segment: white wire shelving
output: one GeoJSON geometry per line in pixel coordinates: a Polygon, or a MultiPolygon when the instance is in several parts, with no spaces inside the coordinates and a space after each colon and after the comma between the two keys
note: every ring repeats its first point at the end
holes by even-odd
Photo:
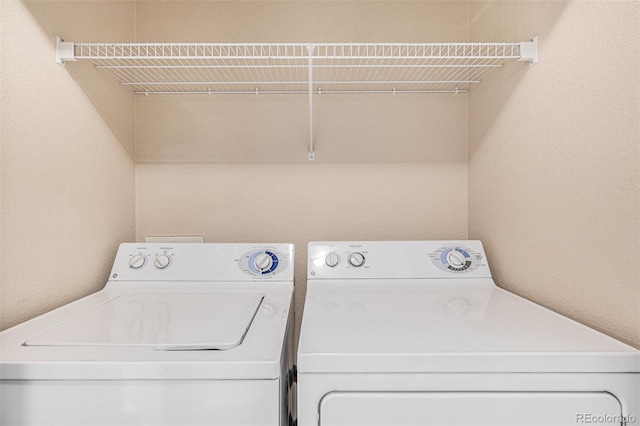
{"type": "Polygon", "coordinates": [[[537,62],[537,37],[529,42],[493,43],[82,43],[66,42],[57,37],[56,60],[62,66],[66,61],[87,60],[119,81],[121,85],[131,87],[134,93],[144,95],[183,94],[305,94],[309,96],[310,142],[309,158],[313,159],[313,96],[322,94],[407,93],[465,93],[488,74],[511,60],[537,62]]]}

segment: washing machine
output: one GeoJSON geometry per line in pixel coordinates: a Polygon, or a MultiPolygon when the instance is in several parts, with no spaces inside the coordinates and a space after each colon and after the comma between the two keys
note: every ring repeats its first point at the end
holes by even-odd
{"type": "Polygon", "coordinates": [[[640,421],[640,351],[587,327],[497,287],[493,280],[482,244],[478,241],[408,241],[404,242],[313,242],[308,245],[307,291],[297,358],[298,426],[490,426],[531,426],[596,424],[632,425],[640,421]]]}
{"type": "Polygon", "coordinates": [[[119,247],[108,282],[103,290],[0,333],[0,425],[150,425],[283,426],[289,424],[288,404],[292,359],[293,246],[286,244],[207,244],[125,243],[119,247]]]}

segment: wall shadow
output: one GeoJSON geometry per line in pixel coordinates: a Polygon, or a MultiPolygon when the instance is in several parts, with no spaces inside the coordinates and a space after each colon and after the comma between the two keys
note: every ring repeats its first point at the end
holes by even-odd
{"type": "Polygon", "coordinates": [[[470,41],[497,42],[512,42],[527,41],[538,35],[538,50],[540,63],[532,66],[527,62],[507,62],[504,67],[495,71],[485,78],[481,84],[472,88],[469,94],[469,159],[471,159],[516,89],[530,72],[537,68],[545,67],[545,48],[549,35],[568,4],[567,0],[555,1],[516,1],[493,0],[489,1],[470,1],[469,24],[470,41]]]}
{"type": "MultiPolygon", "coordinates": [[[[23,2],[51,43],[51,57],[42,59],[55,64],[55,44],[56,36],[60,36],[69,41],[108,41],[121,42],[133,40],[135,25],[135,1],[32,1],[28,0],[23,2]]],[[[103,73],[96,71],[94,66],[87,62],[79,61],[77,62],[67,62],[65,66],[67,72],[79,85],[131,158],[135,159],[135,95],[127,88],[123,87],[114,79],[103,73]]]]}

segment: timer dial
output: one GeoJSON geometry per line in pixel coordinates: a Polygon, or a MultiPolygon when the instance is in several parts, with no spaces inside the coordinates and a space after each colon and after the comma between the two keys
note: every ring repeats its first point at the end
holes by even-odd
{"type": "Polygon", "coordinates": [[[254,266],[257,271],[262,272],[269,270],[273,264],[273,260],[271,255],[265,252],[266,253],[261,253],[256,256],[254,260],[254,266]]]}
{"type": "Polygon", "coordinates": [[[454,245],[453,244],[443,246],[428,254],[435,267],[448,273],[469,273],[487,265],[483,261],[483,256],[482,252],[460,245],[454,245]]]}
{"type": "Polygon", "coordinates": [[[447,263],[452,266],[458,268],[463,267],[466,262],[465,257],[463,254],[457,251],[452,251],[448,253],[447,258],[447,263]]]}
{"type": "Polygon", "coordinates": [[[239,260],[238,265],[242,271],[256,278],[261,277],[266,278],[278,272],[276,271],[286,269],[288,263],[286,257],[283,259],[278,259],[278,254],[268,249],[258,249],[245,253],[239,260]]]}
{"type": "Polygon", "coordinates": [[[452,248],[448,248],[442,252],[441,261],[444,267],[451,271],[456,272],[461,272],[466,270],[470,268],[473,263],[471,259],[471,256],[467,250],[460,247],[454,247],[452,248]]]}

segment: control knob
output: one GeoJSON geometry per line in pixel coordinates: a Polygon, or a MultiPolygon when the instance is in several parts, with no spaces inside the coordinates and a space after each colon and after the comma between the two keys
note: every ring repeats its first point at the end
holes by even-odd
{"type": "Polygon", "coordinates": [[[447,255],[447,263],[455,268],[461,268],[465,266],[466,260],[465,255],[455,250],[451,250],[447,255]]]}
{"type": "Polygon", "coordinates": [[[363,254],[358,252],[355,252],[350,254],[348,260],[351,265],[355,267],[360,267],[364,264],[365,260],[365,258],[363,254]]]}
{"type": "Polygon", "coordinates": [[[338,265],[339,261],[340,260],[338,255],[334,252],[330,252],[330,253],[326,255],[325,260],[326,265],[333,268],[334,267],[338,265]]]}
{"type": "Polygon", "coordinates": [[[170,264],[171,263],[171,259],[168,255],[164,254],[159,254],[158,256],[157,254],[154,262],[154,266],[159,269],[163,269],[167,268],[170,264]]]}
{"type": "Polygon", "coordinates": [[[144,254],[140,253],[131,257],[129,263],[129,267],[132,269],[139,269],[143,267],[146,263],[146,257],[144,254]]]}
{"type": "Polygon", "coordinates": [[[271,255],[270,255],[266,253],[260,253],[255,257],[254,262],[254,266],[257,270],[261,272],[266,271],[270,269],[273,263],[273,259],[272,259],[271,255]]]}

